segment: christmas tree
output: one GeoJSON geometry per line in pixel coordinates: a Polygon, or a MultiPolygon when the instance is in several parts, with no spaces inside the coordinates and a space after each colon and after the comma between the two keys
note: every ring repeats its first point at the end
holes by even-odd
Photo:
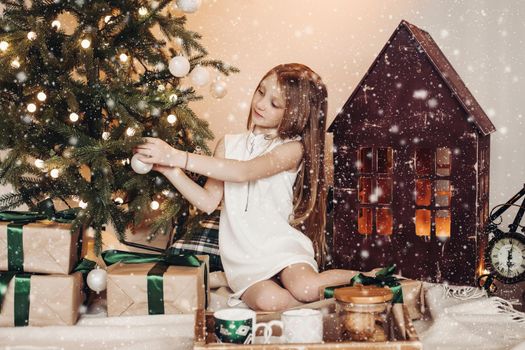
{"type": "MultiPolygon", "coordinates": [[[[207,122],[198,118],[189,107],[189,102],[202,99],[192,87],[183,88],[179,82],[190,72],[194,85],[205,85],[210,77],[206,67],[217,70],[217,75],[227,75],[239,70],[218,60],[209,59],[197,33],[185,29],[185,16],[173,12],[173,1],[117,0],[113,1],[83,0],[0,0],[3,13],[0,19],[0,148],[9,150],[0,164],[0,184],[12,184],[16,191],[0,196],[0,209],[16,208],[24,203],[33,211],[45,198],[79,208],[71,230],[92,226],[95,233],[95,251],[101,251],[101,231],[107,223],[112,224],[120,240],[125,239],[125,232],[156,212],[150,226],[152,236],[170,229],[172,220],[186,211],[188,204],[165,178],[154,171],[141,176],[132,170],[130,163],[134,146],[143,143],[144,137],[157,137],[182,150],[210,154],[206,142],[214,137],[207,122]],[[73,23],[66,32],[61,23],[65,19],[73,23]]],[[[212,88],[218,98],[222,96],[225,87],[218,80],[212,88]]]]}

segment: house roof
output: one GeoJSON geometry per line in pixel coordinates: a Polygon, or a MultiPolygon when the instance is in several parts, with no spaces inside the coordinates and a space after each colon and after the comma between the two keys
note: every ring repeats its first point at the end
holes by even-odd
{"type": "Polygon", "coordinates": [[[468,115],[472,117],[473,122],[483,135],[487,135],[495,131],[495,127],[474,97],[470,92],[458,74],[435,42],[429,34],[429,33],[406,21],[402,20],[371,66],[347,101],[341,111],[335,118],[329,127],[327,132],[332,132],[337,120],[345,109],[346,105],[352,101],[355,94],[360,88],[378,61],[383,55],[395,37],[402,28],[407,29],[417,42],[431,63],[468,115]]]}

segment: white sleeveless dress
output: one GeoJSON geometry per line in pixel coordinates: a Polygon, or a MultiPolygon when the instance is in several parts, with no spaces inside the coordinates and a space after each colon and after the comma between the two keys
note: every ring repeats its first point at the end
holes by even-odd
{"type": "MultiPolygon", "coordinates": [[[[231,307],[241,302],[239,299],[246,289],[257,282],[269,279],[289,265],[297,263],[308,263],[318,272],[318,267],[314,257],[314,250],[311,240],[300,231],[292,227],[288,222],[293,210],[293,187],[298,171],[284,171],[269,177],[242,183],[224,182],[224,201],[219,223],[219,246],[221,258],[228,284],[234,293],[230,295],[228,303],[231,307]]],[[[249,160],[268,152],[281,144],[299,139],[282,139],[267,140],[263,134],[255,135],[250,131],[240,134],[224,135],[225,159],[249,160]]]]}

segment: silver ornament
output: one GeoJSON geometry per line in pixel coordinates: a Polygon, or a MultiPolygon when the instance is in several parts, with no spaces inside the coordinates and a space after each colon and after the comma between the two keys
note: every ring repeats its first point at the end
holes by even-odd
{"type": "Polygon", "coordinates": [[[176,4],[179,9],[186,13],[193,13],[197,11],[200,8],[201,4],[201,0],[176,0],[176,4]]]}
{"type": "Polygon", "coordinates": [[[191,75],[191,79],[194,84],[201,87],[204,86],[209,83],[210,75],[210,74],[207,69],[201,66],[197,66],[192,70],[191,75]]]}
{"type": "Polygon", "coordinates": [[[106,289],[107,283],[107,274],[106,270],[98,268],[92,270],[88,273],[87,280],[87,284],[90,289],[98,293],[106,289]]]}
{"type": "Polygon", "coordinates": [[[180,78],[183,77],[187,75],[190,69],[190,64],[187,58],[183,56],[176,56],[171,59],[169,63],[169,67],[168,67],[171,74],[175,76],[180,78]]]}
{"type": "Polygon", "coordinates": [[[132,157],[131,162],[131,166],[134,171],[138,174],[145,174],[152,170],[153,164],[148,164],[143,162],[138,159],[139,154],[136,154],[132,157]]]}
{"type": "Polygon", "coordinates": [[[227,85],[224,81],[220,80],[218,80],[213,82],[210,86],[210,92],[212,96],[218,99],[222,98],[223,97],[227,94],[227,85]]]}

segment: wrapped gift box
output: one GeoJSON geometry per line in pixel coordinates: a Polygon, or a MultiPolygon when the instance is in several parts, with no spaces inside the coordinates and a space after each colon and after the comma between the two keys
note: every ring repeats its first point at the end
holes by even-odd
{"type": "MultiPolygon", "coordinates": [[[[425,311],[424,297],[424,293],[422,285],[423,282],[415,280],[407,279],[402,279],[402,277],[397,276],[401,285],[403,294],[403,303],[408,313],[408,315],[411,320],[421,319],[425,311]]],[[[350,286],[350,284],[345,285],[330,285],[322,286],[319,290],[321,300],[326,297],[325,290],[329,288],[334,289],[341,287],[350,286]]]]}
{"type": "MultiPolygon", "coordinates": [[[[152,263],[130,264],[117,263],[108,267],[107,299],[108,309],[108,316],[114,316],[147,315],[151,313],[148,298],[148,274],[156,264],[152,263]]],[[[209,296],[209,286],[204,282],[208,272],[208,256],[198,256],[199,260],[205,262],[198,267],[180,266],[169,265],[162,276],[164,314],[184,314],[193,313],[198,309],[205,309],[206,301],[209,296]]]]}
{"type": "MultiPolygon", "coordinates": [[[[23,319],[28,315],[28,323],[24,325],[35,326],[68,325],[74,325],[79,317],[79,308],[83,300],[82,290],[82,274],[77,272],[70,275],[39,275],[19,274],[12,278],[9,283],[0,310],[0,326],[15,326],[15,314],[23,319]],[[20,294],[17,276],[26,275],[29,277],[29,293],[28,298],[20,294]],[[20,311],[24,309],[23,304],[28,308],[29,312],[26,316],[20,311]],[[17,303],[15,306],[15,299],[17,303]]],[[[7,273],[0,273],[0,277],[4,277],[7,273]]]]}
{"type": "Polygon", "coordinates": [[[22,240],[11,240],[8,235],[8,226],[13,225],[8,222],[0,222],[0,271],[20,271],[36,273],[57,274],[67,275],[71,272],[77,261],[77,250],[78,232],[74,233],[70,232],[71,224],[54,222],[45,220],[26,224],[22,226],[22,240]],[[17,254],[21,263],[23,270],[12,269],[13,262],[8,250],[9,245],[14,249],[20,248],[21,255],[17,254]]]}

